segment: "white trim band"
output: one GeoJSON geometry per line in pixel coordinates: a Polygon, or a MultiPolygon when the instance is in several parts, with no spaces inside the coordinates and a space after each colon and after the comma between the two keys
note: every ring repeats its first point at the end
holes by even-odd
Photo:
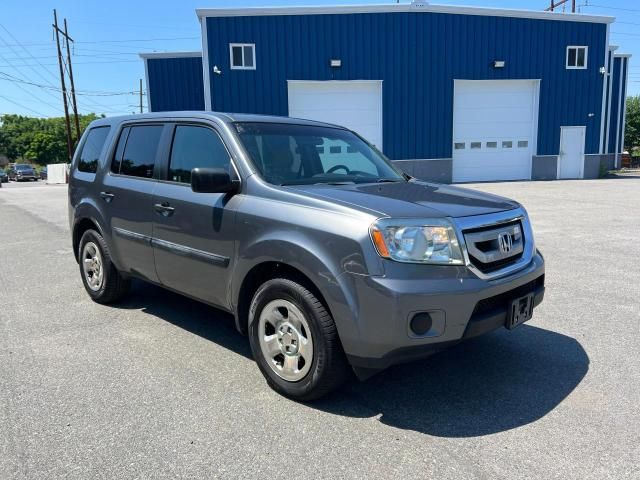
{"type": "Polygon", "coordinates": [[[154,59],[177,58],[183,58],[202,57],[202,52],[198,51],[184,51],[182,52],[161,52],[139,53],[139,57],[143,59],[154,59]]]}
{"type": "Polygon", "coordinates": [[[413,12],[420,13],[446,13],[451,14],[524,18],[610,24],[614,22],[615,17],[594,15],[575,14],[517,9],[503,9],[495,8],[421,4],[393,4],[387,5],[382,4],[378,5],[355,5],[333,6],[269,7],[234,8],[230,9],[220,8],[202,8],[196,9],[197,17],[263,16],[284,15],[354,14],[365,13],[413,12]]]}

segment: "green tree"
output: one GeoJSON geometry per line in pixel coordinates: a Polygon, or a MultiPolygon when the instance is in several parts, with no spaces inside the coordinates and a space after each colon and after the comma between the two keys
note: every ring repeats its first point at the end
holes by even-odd
{"type": "Polygon", "coordinates": [[[626,110],[625,114],[626,116],[624,145],[625,149],[632,153],[640,147],[640,96],[636,96],[628,97],[626,101],[626,110]]]}
{"type": "MultiPolygon", "coordinates": [[[[0,154],[4,154],[12,161],[21,160],[36,163],[42,165],[67,161],[67,144],[64,117],[43,119],[11,114],[0,116],[0,154]]],[[[89,123],[99,117],[94,114],[78,116],[82,132],[89,123]]]]}

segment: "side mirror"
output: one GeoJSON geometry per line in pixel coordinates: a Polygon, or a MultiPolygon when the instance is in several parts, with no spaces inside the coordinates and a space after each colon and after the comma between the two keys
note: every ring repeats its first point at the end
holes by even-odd
{"type": "Polygon", "coordinates": [[[232,179],[228,172],[224,169],[212,168],[194,168],[191,172],[191,185],[192,191],[199,193],[231,193],[236,192],[239,186],[239,181],[232,179]]]}

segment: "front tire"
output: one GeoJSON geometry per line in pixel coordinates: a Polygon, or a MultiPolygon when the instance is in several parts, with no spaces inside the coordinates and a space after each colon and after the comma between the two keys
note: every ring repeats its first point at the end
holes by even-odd
{"type": "Polygon", "coordinates": [[[335,324],[330,314],[316,296],[303,286],[291,279],[279,278],[268,281],[261,286],[253,297],[249,313],[249,338],[254,358],[267,382],[273,389],[283,395],[296,400],[307,401],[317,399],[342,385],[348,377],[350,370],[338,336],[335,324]]]}
{"type": "Polygon", "coordinates": [[[131,282],[121,274],[112,262],[109,250],[102,236],[96,230],[87,230],[83,235],[79,243],[79,264],[82,281],[87,292],[92,299],[98,303],[107,304],[120,300],[127,292],[131,282]]]}

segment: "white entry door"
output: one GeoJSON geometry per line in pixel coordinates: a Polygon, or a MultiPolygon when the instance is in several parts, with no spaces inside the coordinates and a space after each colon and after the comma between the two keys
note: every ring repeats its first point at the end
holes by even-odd
{"type": "Polygon", "coordinates": [[[454,84],[453,143],[453,182],[460,182],[530,179],[532,156],[535,152],[537,133],[538,103],[539,82],[535,80],[456,80],[454,84]]]}
{"type": "Polygon", "coordinates": [[[560,153],[558,163],[558,178],[565,179],[570,179],[583,178],[584,155],[585,137],[585,126],[571,126],[569,127],[561,127],[560,153]]]}
{"type": "Polygon", "coordinates": [[[326,122],[346,127],[356,132],[382,151],[382,81],[305,81],[289,80],[288,85],[288,96],[289,116],[293,117],[326,122]]]}

